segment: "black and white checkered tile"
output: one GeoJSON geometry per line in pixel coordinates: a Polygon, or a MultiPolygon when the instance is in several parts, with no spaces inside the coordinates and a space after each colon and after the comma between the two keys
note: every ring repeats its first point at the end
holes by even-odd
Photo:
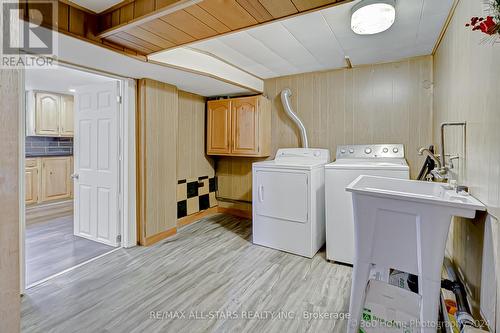
{"type": "Polygon", "coordinates": [[[196,179],[186,179],[178,180],[177,189],[177,218],[181,218],[190,215],[217,205],[216,196],[215,194],[217,189],[217,182],[215,177],[210,178],[207,176],[203,176],[196,179]]]}

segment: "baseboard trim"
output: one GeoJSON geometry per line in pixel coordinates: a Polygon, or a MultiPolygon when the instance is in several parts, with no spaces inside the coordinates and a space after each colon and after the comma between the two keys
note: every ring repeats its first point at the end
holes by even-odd
{"type": "Polygon", "coordinates": [[[205,217],[218,213],[221,213],[235,216],[243,218],[252,219],[252,211],[243,210],[231,208],[217,207],[212,207],[208,209],[185,217],[177,220],[177,226],[152,236],[146,237],[141,245],[145,246],[149,246],[176,234],[177,233],[177,229],[190,224],[198,221],[205,217]]]}
{"type": "Polygon", "coordinates": [[[177,227],[173,227],[173,228],[167,230],[151,236],[147,237],[144,238],[144,243],[140,244],[141,245],[145,246],[149,246],[154,244],[158,242],[176,234],[177,232],[177,227]]]}
{"type": "Polygon", "coordinates": [[[218,207],[212,207],[205,210],[190,215],[177,220],[177,228],[181,228],[182,227],[193,223],[196,222],[205,217],[218,213],[218,207]]]}
{"type": "Polygon", "coordinates": [[[252,217],[252,211],[232,208],[217,207],[217,212],[220,213],[231,215],[244,218],[251,219],[252,217]]]}
{"type": "Polygon", "coordinates": [[[26,206],[26,224],[28,225],[37,223],[61,217],[67,216],[73,214],[74,204],[73,199],[69,200],[59,201],[49,203],[26,206]]]}

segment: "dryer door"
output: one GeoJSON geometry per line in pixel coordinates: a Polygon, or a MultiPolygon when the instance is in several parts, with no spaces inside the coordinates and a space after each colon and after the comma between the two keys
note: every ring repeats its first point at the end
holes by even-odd
{"type": "Polygon", "coordinates": [[[293,171],[289,171],[257,170],[254,175],[255,178],[254,183],[256,186],[254,193],[253,203],[254,203],[257,215],[297,222],[302,223],[306,223],[308,219],[309,197],[309,177],[308,173],[293,171]]]}

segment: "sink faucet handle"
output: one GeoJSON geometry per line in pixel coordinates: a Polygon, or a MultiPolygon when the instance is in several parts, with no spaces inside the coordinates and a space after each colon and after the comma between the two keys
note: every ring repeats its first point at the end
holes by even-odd
{"type": "Polygon", "coordinates": [[[455,160],[459,160],[460,158],[460,156],[456,155],[452,155],[454,156],[449,156],[449,167],[450,169],[454,169],[455,168],[454,165],[453,161],[455,160]]]}
{"type": "Polygon", "coordinates": [[[450,178],[449,169],[446,167],[437,167],[432,170],[431,169],[431,173],[434,177],[434,179],[443,182],[443,181],[447,182],[450,178]]]}

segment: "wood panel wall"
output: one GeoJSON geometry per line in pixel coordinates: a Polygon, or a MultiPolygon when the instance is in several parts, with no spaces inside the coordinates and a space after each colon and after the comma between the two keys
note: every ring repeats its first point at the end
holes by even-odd
{"type": "MultiPolygon", "coordinates": [[[[142,60],[146,60],[144,54],[137,50],[127,47],[127,43],[117,44],[111,40],[106,40],[97,36],[101,29],[103,19],[98,15],[67,0],[61,1],[53,1],[57,6],[57,19],[53,22],[43,22],[42,25],[46,27],[67,35],[87,41],[128,55],[137,57],[142,60]]],[[[29,8],[29,1],[26,0],[19,5],[25,8],[29,8]]],[[[27,15],[28,11],[25,11],[25,20],[29,20],[27,15]]]]}
{"type": "Polygon", "coordinates": [[[137,130],[138,168],[138,193],[137,197],[138,207],[138,228],[140,243],[144,245],[149,245],[176,232],[177,213],[176,194],[177,177],[176,173],[178,105],[178,92],[175,86],[147,79],[140,79],[138,86],[137,130]]]}
{"type": "MultiPolygon", "coordinates": [[[[488,210],[497,220],[500,216],[500,134],[500,114],[499,110],[500,100],[500,46],[485,42],[483,34],[471,31],[463,26],[472,16],[483,16],[483,0],[460,0],[442,41],[434,57],[434,142],[439,145],[439,125],[445,121],[467,121],[467,142],[465,155],[462,148],[462,134],[456,130],[450,130],[446,137],[446,145],[447,153],[458,154],[462,157],[456,165],[460,183],[464,183],[470,187],[471,193],[488,206],[488,210]]],[[[464,273],[475,300],[479,301],[479,290],[481,279],[481,257],[483,242],[483,232],[484,226],[481,218],[473,221],[456,220],[452,225],[449,249],[452,253],[454,261],[464,273]]],[[[494,243],[498,250],[499,241],[494,239],[494,243]]],[[[498,262],[497,271],[500,267],[498,262]]]]}
{"type": "Polygon", "coordinates": [[[20,288],[19,243],[19,155],[19,129],[18,118],[20,107],[20,97],[21,92],[19,88],[20,71],[3,69],[0,72],[0,99],[2,103],[2,108],[0,112],[0,149],[2,153],[0,157],[0,204],[2,215],[0,219],[0,332],[20,332],[20,288]]]}
{"type": "Polygon", "coordinates": [[[205,139],[206,135],[205,116],[205,98],[195,94],[179,91],[178,98],[179,105],[178,118],[177,163],[177,179],[191,179],[203,176],[213,177],[215,172],[213,165],[213,159],[209,157],[205,154],[205,139]]]}
{"type": "MultiPolygon", "coordinates": [[[[412,177],[416,177],[423,162],[422,158],[416,153],[419,147],[429,145],[432,141],[432,56],[424,56],[398,62],[366,66],[355,68],[303,74],[266,80],[265,85],[265,93],[272,101],[272,158],[279,147],[298,147],[300,138],[298,130],[283,110],[279,94],[283,88],[290,88],[293,94],[291,98],[292,106],[304,123],[307,130],[311,147],[329,148],[333,158],[338,144],[402,143],[405,145],[407,159],[410,165],[412,177]]],[[[251,200],[251,163],[256,159],[234,158],[219,158],[217,162],[217,173],[219,184],[219,196],[242,200],[251,200]]],[[[240,204],[220,204],[224,206],[233,206],[249,209],[250,205],[240,204]]]]}
{"type": "Polygon", "coordinates": [[[74,37],[86,40],[117,51],[125,53],[132,56],[137,56],[141,59],[145,60],[144,53],[129,47],[126,43],[117,44],[111,40],[106,40],[96,36],[99,32],[102,24],[99,16],[91,13],[75,6],[70,5],[62,1],[58,1],[58,23],[57,28],[59,32],[70,35],[74,37]]]}
{"type": "Polygon", "coordinates": [[[139,80],[138,91],[137,129],[138,133],[138,229],[140,245],[149,245],[176,233],[177,219],[177,179],[191,179],[206,176],[213,177],[215,173],[213,165],[213,160],[205,155],[205,98],[201,96],[182,91],[173,86],[148,79],[139,80]]]}

